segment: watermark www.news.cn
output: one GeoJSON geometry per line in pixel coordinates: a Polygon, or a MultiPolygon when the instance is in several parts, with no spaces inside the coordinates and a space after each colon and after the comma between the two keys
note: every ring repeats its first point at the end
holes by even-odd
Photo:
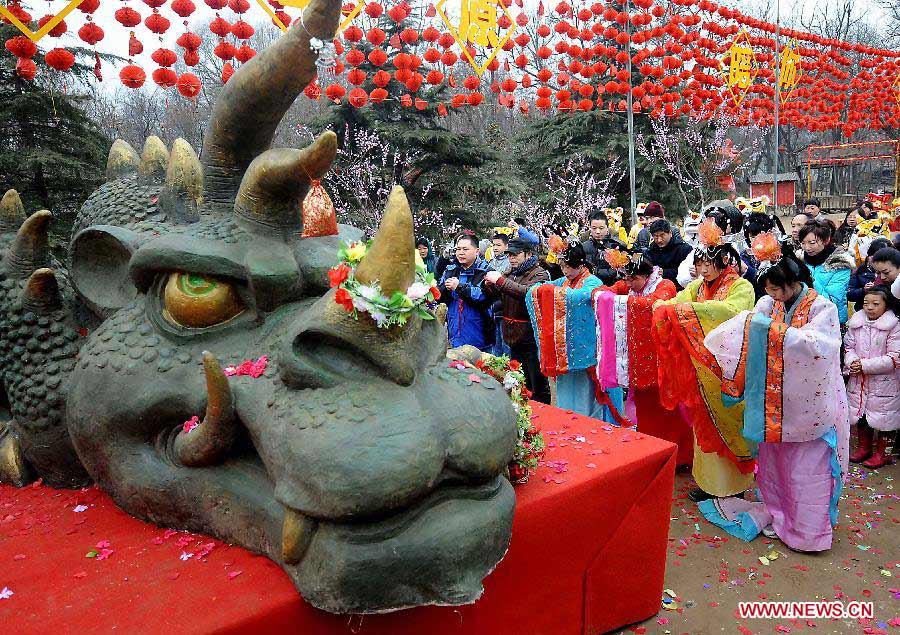
{"type": "Polygon", "coordinates": [[[838,601],[800,602],[763,602],[738,602],[738,616],[743,619],[870,619],[874,618],[873,602],[850,601],[845,603],[838,601]]]}

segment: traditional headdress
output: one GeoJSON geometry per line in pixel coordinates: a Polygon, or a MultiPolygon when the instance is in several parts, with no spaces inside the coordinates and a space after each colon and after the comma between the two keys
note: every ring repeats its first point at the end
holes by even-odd
{"type": "Polygon", "coordinates": [[[609,264],[611,268],[622,274],[626,274],[626,268],[631,262],[630,256],[625,252],[616,248],[611,248],[609,249],[605,249],[603,255],[605,261],[609,264]]]}
{"type": "Polygon", "coordinates": [[[744,219],[742,215],[730,201],[724,199],[711,202],[703,210],[705,219],[698,229],[698,243],[696,256],[705,259],[714,260],[722,254],[727,253],[732,261],[739,259],[737,247],[741,247],[745,244],[742,230],[744,219]]]}
{"type": "Polygon", "coordinates": [[[750,249],[753,254],[759,262],[757,273],[757,280],[761,279],[766,272],[773,266],[779,263],[783,256],[781,245],[774,233],[769,231],[758,234],[753,240],[750,249]]]}

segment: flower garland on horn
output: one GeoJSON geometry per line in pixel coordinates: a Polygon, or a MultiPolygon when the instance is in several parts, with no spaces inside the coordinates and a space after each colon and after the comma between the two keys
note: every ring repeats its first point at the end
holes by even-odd
{"type": "Polygon", "coordinates": [[[328,271],[330,286],[337,289],[334,298],[336,303],[340,305],[357,320],[359,313],[368,313],[379,328],[389,328],[396,325],[403,326],[411,316],[418,316],[425,320],[433,320],[434,316],[427,305],[438,300],[440,295],[433,273],[428,272],[417,251],[415,255],[415,280],[404,293],[397,291],[390,296],[384,294],[378,281],[367,284],[363,284],[355,278],[356,269],[366,255],[373,241],[344,244],[338,252],[340,263],[328,271]]]}

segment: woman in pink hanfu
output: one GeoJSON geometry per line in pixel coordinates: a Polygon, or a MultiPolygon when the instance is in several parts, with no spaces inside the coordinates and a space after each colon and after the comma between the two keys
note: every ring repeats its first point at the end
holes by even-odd
{"type": "Polygon", "coordinates": [[[745,400],[743,437],[758,443],[757,502],[734,498],[703,501],[699,506],[706,519],[747,542],[763,531],[772,531],[790,548],[801,551],[822,551],[831,548],[832,528],[838,519],[837,505],[848,465],[849,443],[849,414],[840,363],[841,332],[836,305],[812,289],[807,269],[789,253],[782,254],[774,238],[755,241],[754,252],[762,263],[758,279],[768,294],[759,300],[753,312],[742,312],[707,335],[705,343],[723,370],[723,399],[745,400]]]}

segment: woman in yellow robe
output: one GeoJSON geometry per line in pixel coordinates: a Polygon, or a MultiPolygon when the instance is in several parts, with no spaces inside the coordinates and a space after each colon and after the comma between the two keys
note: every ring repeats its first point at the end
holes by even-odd
{"type": "Polygon", "coordinates": [[[714,328],[743,311],[753,310],[755,295],[752,284],[741,277],[737,269],[739,256],[732,246],[722,242],[723,231],[717,224],[739,231],[729,225],[728,218],[718,219],[714,216],[706,220],[698,232],[701,244],[694,252],[696,270],[700,277],[692,282],[672,300],[659,303],[654,314],[655,332],[659,347],[659,380],[661,403],[669,409],[681,408],[692,425],[694,436],[693,475],[699,487],[688,495],[695,501],[738,494],[750,488],[753,482],[754,449],[741,433],[743,425],[743,405],[726,406],[722,398],[722,373],[716,359],[704,344],[704,339],[714,328]]]}

